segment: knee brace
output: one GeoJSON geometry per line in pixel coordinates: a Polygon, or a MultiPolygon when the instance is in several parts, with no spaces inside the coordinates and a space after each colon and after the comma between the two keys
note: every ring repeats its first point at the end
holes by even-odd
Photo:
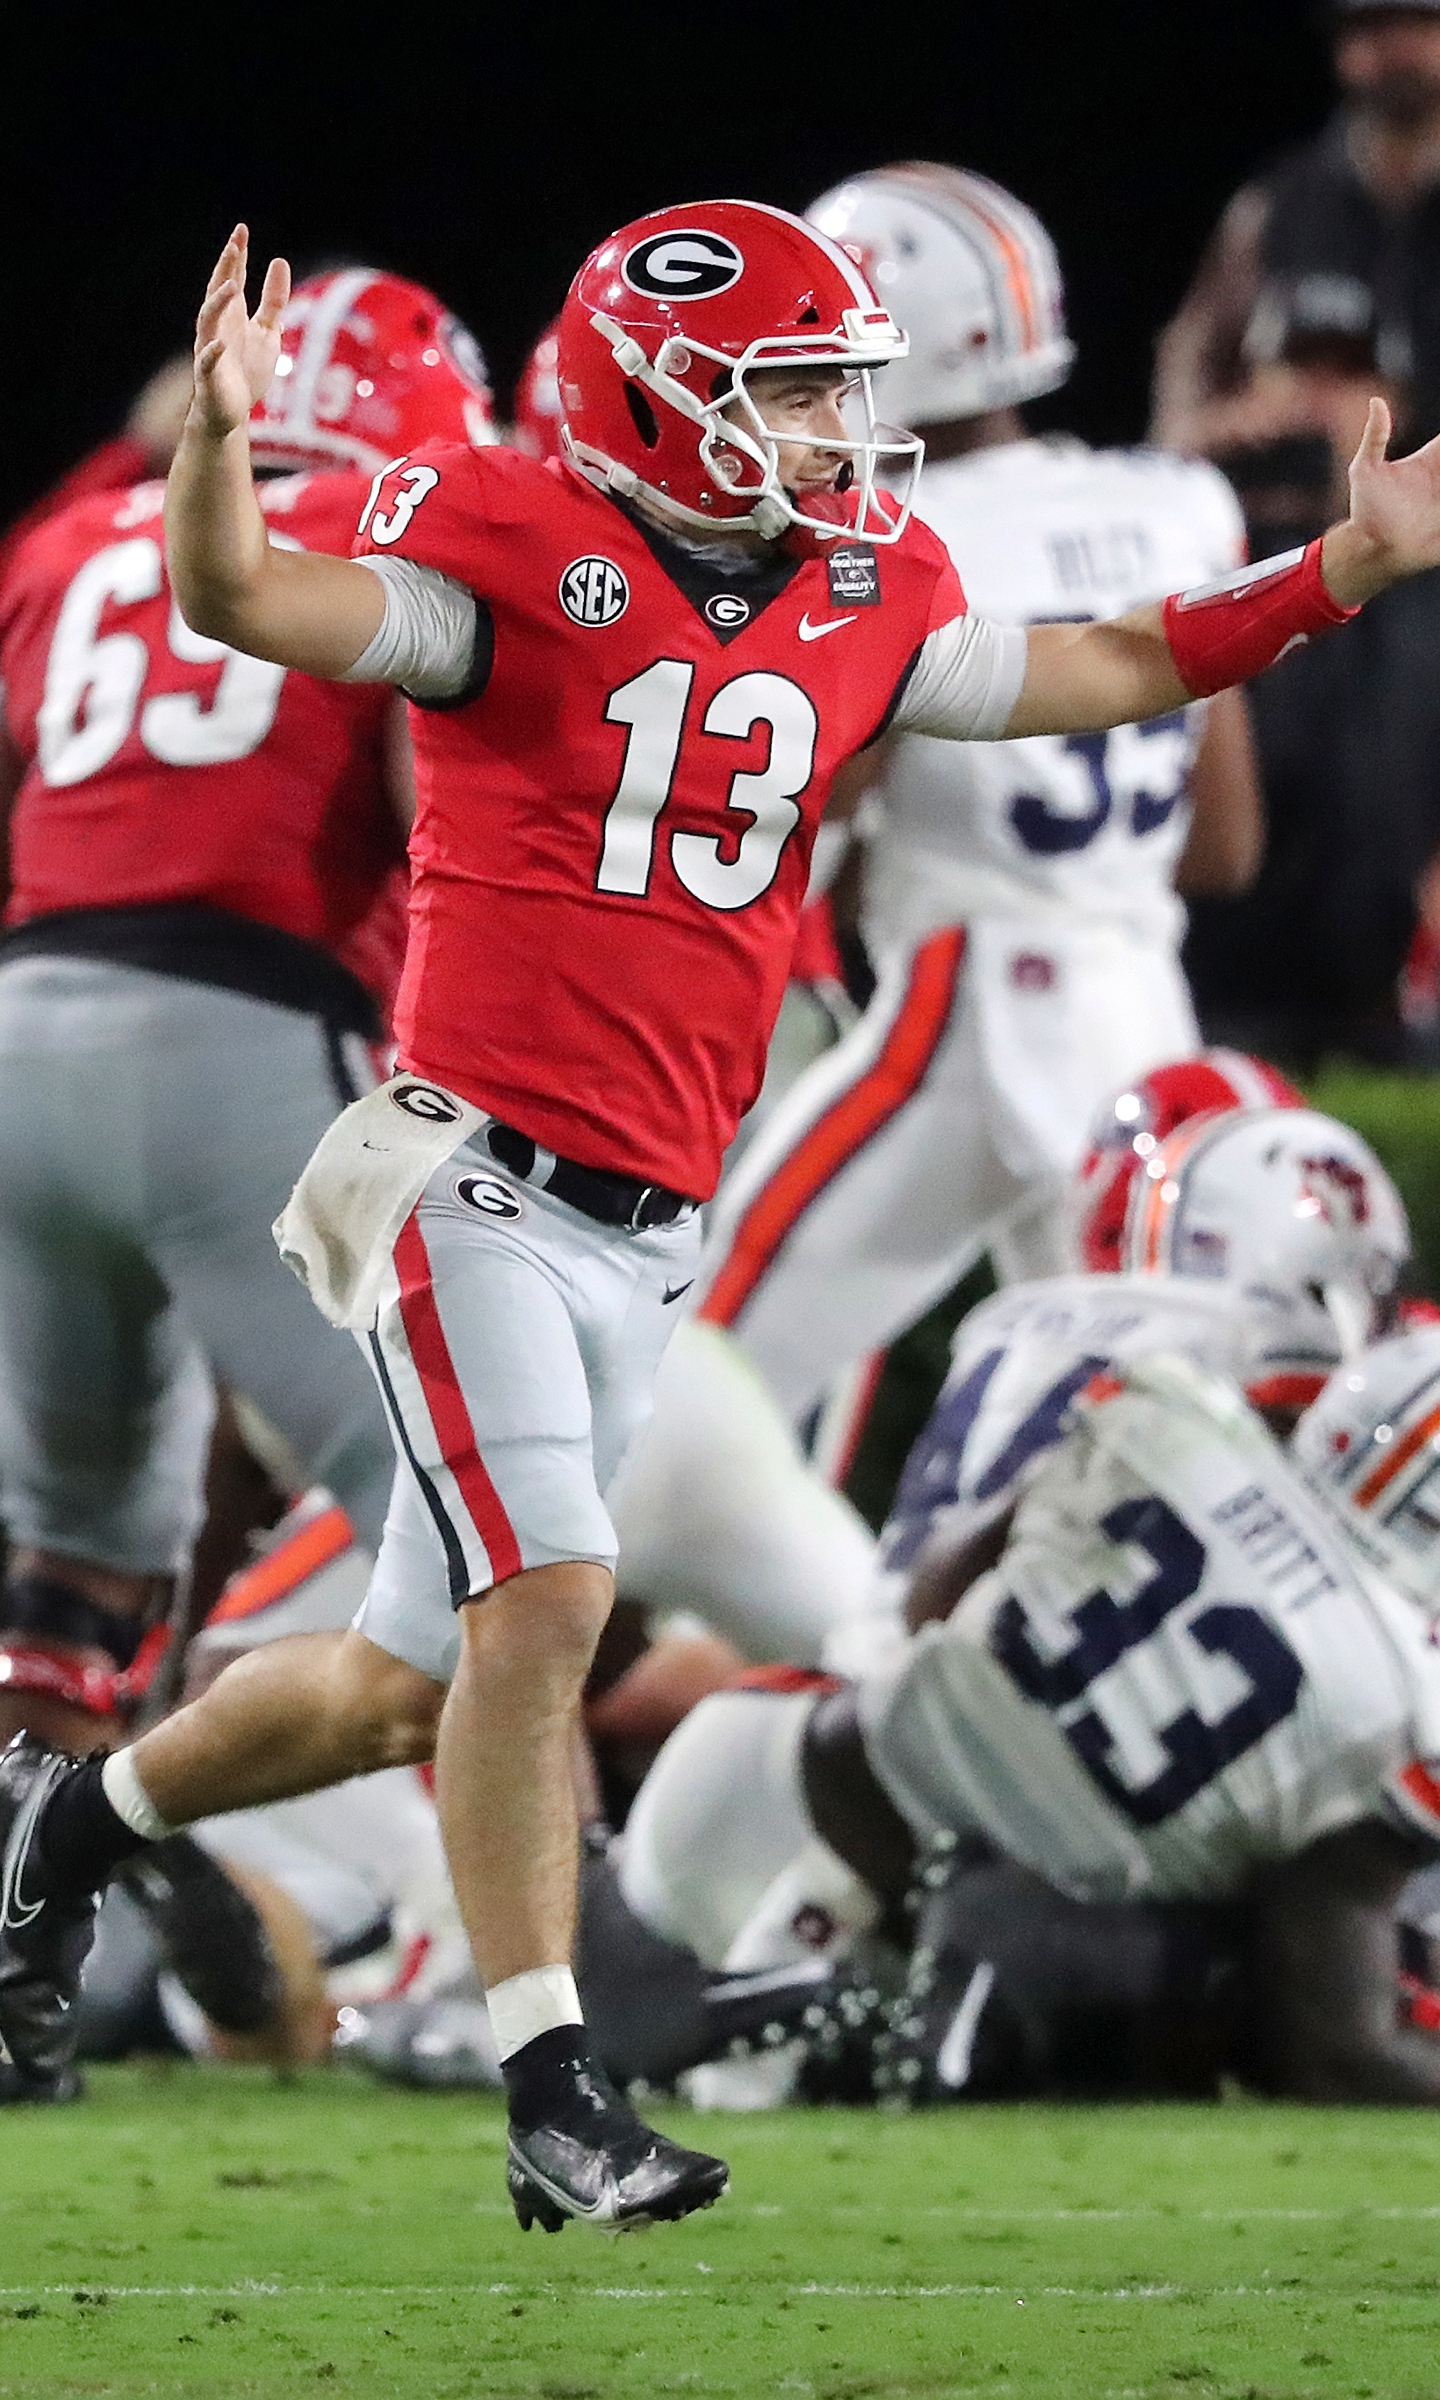
{"type": "Polygon", "coordinates": [[[125,1671],[132,1667],[147,1635],[141,1619],[127,1619],[92,1602],[77,1591],[46,1578],[29,1576],[8,1579],[0,1585],[0,1693],[52,1698],[100,1715],[114,1715],[127,1692],[125,1671]],[[76,1648],[103,1650],[114,1663],[104,1669],[69,1655],[76,1648]]]}

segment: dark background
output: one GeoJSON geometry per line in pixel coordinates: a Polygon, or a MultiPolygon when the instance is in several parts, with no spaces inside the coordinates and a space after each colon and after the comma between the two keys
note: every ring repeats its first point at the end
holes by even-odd
{"type": "Polygon", "coordinates": [[[994,174],[1041,210],[1061,246],[1081,364],[1055,418],[1096,440],[1134,440],[1143,429],[1153,334],[1182,291],[1218,207],[1250,169],[1320,122],[1330,102],[1322,21],[1312,0],[959,1],[947,10],[796,0],[725,5],[470,9],[463,22],[401,7],[370,23],[329,7],[111,10],[32,0],[5,15],[0,326],[5,352],[0,521],[121,420],[129,397],[161,356],[185,343],[210,263],[236,215],[248,217],[258,253],[281,249],[301,266],[338,253],[398,268],[434,286],[483,341],[503,404],[532,337],[557,306],[580,256],[617,223],[660,204],[733,192],[798,208],[849,170],[911,155],[951,160],[994,174]]]}

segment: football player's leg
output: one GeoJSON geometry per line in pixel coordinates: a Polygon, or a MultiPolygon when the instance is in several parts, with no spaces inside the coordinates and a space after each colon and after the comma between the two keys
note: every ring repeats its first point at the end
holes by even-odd
{"type": "Polygon", "coordinates": [[[266,1421],[289,1465],[294,1488],[323,1483],[345,1507],[361,1544],[378,1550],[393,1470],[393,1454],[382,1406],[355,1343],[327,1324],[279,1258],[270,1229],[306,1162],[352,1086],[336,1079],[336,1039],[312,1017],[228,992],[176,985],[156,1011],[151,1037],[166,1044],[166,1105],[152,1126],[152,1257],[218,1375],[266,1421]]]}
{"type": "Polygon", "coordinates": [[[1016,1198],[1016,1179],[990,1140],[979,1037],[965,971],[965,936],[959,928],[937,935],[885,975],[860,1025],[796,1085],[720,1196],[702,1268],[698,1314],[733,1333],[791,1417],[799,1418],[845,1367],[892,1339],[953,1285],[986,1245],[989,1226],[1016,1198]]]}
{"type": "Polygon", "coordinates": [[[389,1529],[361,1624],[413,1657],[454,1658],[449,1612],[459,1615],[458,1658],[437,1741],[437,1794],[451,1872],[489,2004],[511,2108],[510,2187],[521,2222],[556,2228],[570,2215],[611,2225],[686,2214],[724,2189],[724,2166],[652,2135],[610,2090],[588,2052],[572,1968],[579,1833],[571,1767],[582,1689],[613,1595],[614,1534],[596,1484],[594,1387],[608,1463],[645,1407],[644,1385],[665,1334],[661,1294],[667,1267],[693,1271],[693,1232],[645,1236],[605,1232],[564,1207],[492,1182],[485,1196],[508,1203],[495,1215],[474,1198],[474,1180],[442,1169],[400,1236],[370,1347],[415,1496],[404,1553],[389,1529]]]}
{"type": "Polygon", "coordinates": [[[6,1737],[25,1723],[49,1738],[86,1750],[111,1737],[114,1678],[135,1653],[147,1616],[159,1610],[198,1530],[204,1460],[214,1406],[210,1379],[143,1250],[144,1179],[129,1053],[101,1037],[105,1016],[79,967],[36,959],[0,973],[0,1481],[11,1550],[0,1598],[0,1641],[6,1659],[0,1726],[6,1737]]]}
{"type": "Polygon", "coordinates": [[[694,1610],[751,1660],[817,1664],[830,1629],[862,1606],[872,1570],[875,1540],[853,1506],[808,1470],[789,1424],[740,1346],[721,1328],[690,1319],[678,1326],[655,1379],[655,1415],[629,1452],[608,1498],[619,1542],[621,1596],[651,1606],[694,1610]]]}
{"type": "Polygon", "coordinates": [[[626,1902],[655,1935],[688,1948],[711,1968],[724,1964],[732,1943],[778,1875],[804,1851],[814,1832],[802,1785],[801,1754],[807,1721],[815,1704],[814,1688],[790,1692],[762,1688],[742,1688],[714,1695],[696,1708],[666,1743],[638,1794],[622,1836],[620,1878],[626,1902]]]}
{"type": "Polygon", "coordinates": [[[374,1768],[428,1757],[444,1694],[441,1686],[353,1631],[280,1640],[243,1658],[218,1678],[201,1699],[167,1719],[135,1745],[76,1763],[59,1750],[18,1736],[0,1756],[0,1873],[19,1906],[0,1932],[0,2039],[35,2097],[65,2097],[74,2042],[70,2011],[93,1926],[96,1895],[117,1868],[194,1819],[304,1792],[374,1768]]]}
{"type": "Polygon", "coordinates": [[[992,1095],[990,1111],[1011,1154],[1023,1164],[1023,1185],[989,1243],[998,1275],[1005,1284],[1071,1271],[1079,1264],[1074,1247],[1072,1183],[1097,1112],[1115,1092],[1161,1063],[1194,1055],[1201,1042],[1184,978],[1172,947],[1114,925],[1079,925],[1059,935],[1047,929],[1039,953],[1019,952],[1003,925],[981,929],[975,962],[985,990],[983,1051],[992,1095]],[[1047,969],[1034,988],[1015,978],[1020,965],[1047,969]]]}

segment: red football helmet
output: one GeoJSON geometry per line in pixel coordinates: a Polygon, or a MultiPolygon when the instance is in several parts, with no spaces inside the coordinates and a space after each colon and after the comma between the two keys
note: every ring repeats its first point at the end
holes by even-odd
{"type": "Polygon", "coordinates": [[[297,285],[284,315],[281,354],[273,382],[251,419],[252,454],[256,465],[292,469],[359,469],[374,474],[422,442],[443,438],[482,446],[497,440],[487,370],[477,342],[429,290],[399,277],[362,267],[317,274],[297,285]]]}
{"type": "Polygon", "coordinates": [[[567,455],[591,480],[625,498],[643,492],[668,518],[690,529],[745,528],[771,540],[797,525],[823,537],[892,543],[904,529],[923,446],[916,437],[877,426],[868,371],[906,353],[906,338],[877,300],[852,256],[818,229],[781,210],[758,203],[724,200],[666,209],[620,228],[587,259],[573,282],[559,321],[559,381],[567,455]],[[757,370],[830,365],[853,375],[863,437],[823,445],[841,458],[834,489],[801,507],[780,480],[778,444],[748,386],[757,370]],[[897,495],[876,488],[881,465],[904,487],[897,495]]]}
{"type": "Polygon", "coordinates": [[[1134,1177],[1163,1140],[1180,1125],[1201,1113],[1258,1107],[1305,1107],[1304,1099],[1277,1070],[1256,1057],[1223,1049],[1212,1049],[1195,1058],[1160,1066],[1117,1094],[1096,1119],[1076,1181],[1077,1238],[1084,1267],[1091,1272],[1119,1272],[1129,1192],[1134,1177]]]}
{"type": "Polygon", "coordinates": [[[547,327],[531,350],[515,392],[512,440],[515,447],[542,460],[561,454],[563,418],[558,379],[558,318],[547,327]]]}

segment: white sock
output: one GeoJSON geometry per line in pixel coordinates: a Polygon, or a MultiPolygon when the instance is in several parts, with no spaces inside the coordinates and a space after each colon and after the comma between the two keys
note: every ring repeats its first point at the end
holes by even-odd
{"type": "Polygon", "coordinates": [[[133,1748],[127,1747],[111,1754],[105,1761],[101,1773],[102,1790],[115,1812],[132,1831],[147,1841],[160,1841],[177,1829],[159,1815],[144,1788],[135,1765],[133,1748]]]}
{"type": "Polygon", "coordinates": [[[518,1973],[487,1989],[486,2002],[501,2064],[540,2034],[558,2027],[583,2025],[583,2017],[573,1972],[568,1964],[543,1967],[518,1973]]]}

